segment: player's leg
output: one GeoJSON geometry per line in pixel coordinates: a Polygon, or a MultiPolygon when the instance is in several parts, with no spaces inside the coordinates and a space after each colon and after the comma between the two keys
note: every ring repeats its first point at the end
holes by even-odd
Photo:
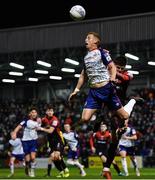
{"type": "Polygon", "coordinates": [[[36,163],[36,152],[31,152],[30,156],[31,158],[31,164],[30,175],[31,177],[35,177],[35,173],[36,163]]]}
{"type": "Polygon", "coordinates": [[[104,175],[107,178],[111,178],[110,167],[114,159],[116,152],[120,136],[122,133],[123,132],[122,127],[124,128],[125,126],[125,121],[128,120],[128,119],[130,115],[134,105],[135,105],[136,101],[133,99],[129,101],[127,105],[123,107],[120,101],[115,92],[114,90],[110,100],[109,101],[109,108],[113,110],[115,110],[117,116],[116,117],[118,116],[117,122],[116,124],[116,119],[112,119],[112,123],[111,121],[112,127],[112,143],[111,143],[108,151],[107,160],[105,164],[105,166],[103,170],[105,172],[104,175]],[[118,130],[116,134],[116,132],[117,128],[119,131],[118,130]]]}
{"type": "Polygon", "coordinates": [[[104,162],[103,176],[107,178],[108,179],[112,178],[111,175],[110,171],[110,167],[113,161],[116,154],[118,143],[119,142],[118,138],[116,134],[116,130],[117,130],[119,126],[118,122],[119,123],[118,117],[116,116],[112,116],[111,122],[112,136],[112,140],[108,149],[107,156],[106,155],[107,159],[105,163],[104,162]]]}
{"type": "Polygon", "coordinates": [[[97,109],[90,109],[84,108],[86,109],[83,109],[81,120],[83,122],[88,122],[91,118],[94,113],[95,113],[97,109]]]}
{"type": "Polygon", "coordinates": [[[74,163],[80,170],[81,177],[82,176],[86,176],[86,171],[85,173],[84,166],[79,162],[78,157],[79,157],[78,150],[78,146],[76,151],[72,151],[72,158],[74,159],[74,163]]]}
{"type": "Polygon", "coordinates": [[[51,175],[52,161],[50,157],[48,159],[47,172],[44,176],[45,177],[50,177],[51,175]]]}
{"type": "Polygon", "coordinates": [[[50,154],[50,157],[48,159],[47,172],[48,173],[44,176],[46,177],[50,177],[51,175],[52,163],[52,159],[50,154]]]}
{"type": "Polygon", "coordinates": [[[72,158],[68,158],[70,159],[67,159],[66,163],[69,165],[75,165],[74,160],[72,158]]]}
{"type": "Polygon", "coordinates": [[[36,158],[37,144],[37,140],[31,140],[29,143],[30,158],[31,164],[30,163],[31,166],[30,171],[30,175],[31,177],[35,177],[36,162],[36,158]]]}
{"type": "Polygon", "coordinates": [[[143,103],[144,101],[144,99],[139,97],[132,97],[132,99],[130,99],[130,100],[125,106],[120,108],[121,109],[116,110],[116,114],[120,117],[120,121],[121,119],[123,124],[123,120],[127,120],[129,117],[133,109],[135,104],[138,103],[143,103]]]}
{"type": "Polygon", "coordinates": [[[124,147],[121,151],[120,149],[120,153],[119,151],[121,158],[122,165],[125,175],[125,176],[129,176],[127,164],[126,157],[127,152],[126,151],[124,147]]]}
{"type": "Polygon", "coordinates": [[[31,161],[30,153],[29,146],[29,141],[22,141],[23,148],[25,157],[25,173],[28,177],[30,175],[31,161]]]}
{"type": "Polygon", "coordinates": [[[60,160],[60,154],[59,154],[54,151],[51,153],[51,158],[54,164],[58,171],[59,170],[61,172],[63,170],[59,162],[60,160]]]}
{"type": "Polygon", "coordinates": [[[101,108],[102,104],[101,99],[99,102],[99,98],[96,96],[95,98],[94,94],[96,93],[94,88],[94,90],[91,89],[89,92],[88,96],[85,103],[82,114],[81,119],[82,122],[87,122],[91,119],[92,115],[96,112],[96,110],[101,108]]]}
{"type": "Polygon", "coordinates": [[[14,162],[16,158],[13,156],[11,156],[9,164],[10,166],[10,175],[9,173],[8,177],[12,177],[14,174],[14,162]]]}
{"type": "Polygon", "coordinates": [[[54,163],[56,167],[60,172],[58,176],[56,177],[68,177],[69,175],[69,170],[66,165],[64,161],[63,157],[60,151],[56,150],[58,151],[53,151],[52,156],[52,160],[54,163]]]}
{"type": "Polygon", "coordinates": [[[84,165],[81,164],[78,159],[74,159],[74,163],[80,170],[80,175],[82,176],[86,176],[86,173],[84,169],[84,165]]]}
{"type": "Polygon", "coordinates": [[[122,174],[120,169],[118,165],[114,159],[112,163],[114,168],[119,176],[123,175],[122,174]]]}
{"type": "Polygon", "coordinates": [[[30,158],[30,154],[26,154],[25,157],[25,173],[28,177],[30,173],[31,163],[30,158]]]}
{"type": "Polygon", "coordinates": [[[73,158],[73,151],[70,149],[69,149],[67,157],[67,159],[66,163],[70,165],[75,165],[73,158]]]}
{"type": "Polygon", "coordinates": [[[100,157],[104,168],[105,164],[105,163],[107,159],[105,155],[102,154],[100,157]]]}
{"type": "Polygon", "coordinates": [[[63,156],[61,154],[61,159],[60,160],[61,166],[64,172],[64,177],[69,177],[70,173],[69,175],[69,170],[65,163],[63,156]]]}
{"type": "Polygon", "coordinates": [[[130,158],[132,162],[136,172],[137,177],[138,176],[140,176],[140,172],[138,166],[137,160],[135,156],[133,155],[131,155],[130,158]]]}

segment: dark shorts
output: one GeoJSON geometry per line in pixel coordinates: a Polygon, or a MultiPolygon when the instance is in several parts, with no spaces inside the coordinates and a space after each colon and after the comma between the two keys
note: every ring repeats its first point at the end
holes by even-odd
{"type": "Polygon", "coordinates": [[[105,103],[110,109],[111,110],[117,110],[121,108],[122,106],[121,102],[116,93],[116,90],[113,84],[109,82],[109,83],[102,87],[98,88],[90,88],[88,96],[85,103],[84,108],[89,109],[101,109],[103,103],[105,103]]]}
{"type": "Polygon", "coordinates": [[[107,148],[102,149],[104,148],[100,149],[102,148],[97,148],[96,150],[96,154],[101,157],[102,155],[107,157],[108,152],[107,149],[107,148]]]}
{"type": "Polygon", "coordinates": [[[24,161],[24,154],[11,154],[11,157],[15,157],[16,159],[20,161],[24,161]]]}
{"type": "Polygon", "coordinates": [[[22,141],[23,148],[25,155],[30,154],[32,152],[37,152],[37,147],[38,143],[37,145],[37,140],[30,140],[28,141],[22,141]]]}
{"type": "Polygon", "coordinates": [[[126,147],[121,145],[119,145],[119,152],[122,151],[126,151],[127,155],[129,155],[134,156],[135,154],[135,147],[134,146],[130,147],[126,147]]]}
{"type": "Polygon", "coordinates": [[[51,153],[54,151],[58,151],[62,154],[63,154],[64,148],[64,146],[62,142],[54,141],[56,142],[51,143],[50,141],[49,145],[51,149],[51,150],[50,154],[51,153]]]}
{"type": "Polygon", "coordinates": [[[76,151],[69,150],[68,155],[68,159],[78,159],[79,155],[79,151],[78,150],[76,151]]]}

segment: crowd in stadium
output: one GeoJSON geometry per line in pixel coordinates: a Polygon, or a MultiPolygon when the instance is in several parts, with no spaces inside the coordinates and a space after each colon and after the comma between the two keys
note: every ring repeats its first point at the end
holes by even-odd
{"type": "MultiPolygon", "coordinates": [[[[155,156],[155,139],[154,135],[155,131],[155,90],[151,89],[142,89],[135,91],[136,93],[145,99],[145,103],[141,106],[137,105],[135,106],[131,116],[130,121],[134,127],[137,131],[138,136],[136,154],[141,155],[145,157],[151,157],[155,156]]],[[[110,125],[109,118],[110,114],[107,109],[105,109],[97,114],[93,116],[89,124],[85,124],[77,125],[78,120],[79,121],[82,109],[85,99],[85,92],[79,94],[77,98],[76,98],[69,104],[60,99],[53,103],[55,108],[55,114],[59,119],[63,128],[64,122],[68,122],[75,126],[80,138],[81,151],[81,155],[83,162],[87,167],[87,161],[86,157],[91,153],[89,145],[89,134],[94,128],[95,123],[102,120],[107,123],[107,124],[110,129],[110,125]]],[[[19,101],[6,101],[0,103],[0,155],[6,156],[7,153],[4,154],[5,149],[5,145],[8,141],[10,137],[10,133],[18,123],[22,121],[27,114],[27,110],[31,107],[37,107],[40,117],[44,116],[47,103],[42,101],[39,101],[34,99],[32,100],[26,101],[26,103],[19,101]]],[[[40,147],[38,154],[38,156],[44,156],[43,148],[40,147]]]]}

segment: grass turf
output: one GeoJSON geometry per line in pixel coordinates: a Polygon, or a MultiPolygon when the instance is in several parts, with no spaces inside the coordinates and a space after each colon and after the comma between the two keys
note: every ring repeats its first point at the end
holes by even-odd
{"type": "MultiPolygon", "coordinates": [[[[55,169],[52,169],[51,177],[46,178],[46,177],[43,176],[46,174],[46,169],[36,169],[36,177],[34,178],[32,178],[25,176],[24,171],[24,169],[20,168],[16,168],[15,170],[15,174],[13,177],[9,178],[7,177],[10,172],[9,168],[7,169],[0,169],[0,179],[59,179],[61,178],[56,178],[56,176],[58,173],[59,172],[55,169]]],[[[155,179],[155,168],[142,168],[141,170],[140,168],[141,176],[139,177],[137,177],[135,173],[134,169],[129,169],[129,176],[127,177],[122,176],[118,176],[115,170],[114,169],[110,170],[112,171],[112,178],[115,179],[155,179]]],[[[101,176],[100,177],[101,171],[101,169],[91,168],[89,168],[85,169],[87,174],[85,177],[81,177],[79,173],[79,169],[72,167],[70,169],[70,176],[67,178],[63,178],[66,179],[106,179],[101,176]]],[[[63,179],[62,177],[61,179],[63,179]]]]}

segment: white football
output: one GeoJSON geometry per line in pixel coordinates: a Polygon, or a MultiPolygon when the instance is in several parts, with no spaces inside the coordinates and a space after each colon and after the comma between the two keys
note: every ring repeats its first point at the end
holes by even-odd
{"type": "Polygon", "coordinates": [[[85,18],[86,12],[84,8],[80,5],[76,5],[72,7],[69,12],[70,12],[70,15],[73,20],[81,20],[85,18]]]}

